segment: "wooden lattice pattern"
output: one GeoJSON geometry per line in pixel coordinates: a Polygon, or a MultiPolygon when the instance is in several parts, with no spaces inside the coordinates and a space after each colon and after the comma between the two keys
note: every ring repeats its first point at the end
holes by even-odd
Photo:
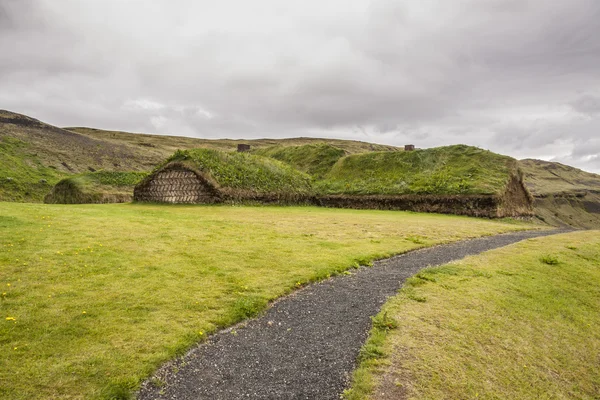
{"type": "Polygon", "coordinates": [[[159,171],[153,175],[152,179],[137,187],[134,196],[136,201],[174,203],[213,203],[218,200],[213,189],[203,182],[199,176],[193,171],[181,168],[176,168],[159,171]]]}

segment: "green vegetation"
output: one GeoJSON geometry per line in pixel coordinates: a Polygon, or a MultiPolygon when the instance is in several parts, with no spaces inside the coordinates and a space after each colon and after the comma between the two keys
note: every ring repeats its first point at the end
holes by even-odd
{"type": "Polygon", "coordinates": [[[275,146],[258,150],[253,153],[255,154],[273,158],[289,164],[295,168],[316,178],[322,178],[333,166],[340,158],[346,155],[346,152],[342,149],[329,144],[322,143],[318,144],[311,144],[299,146],[275,146]]]}
{"type": "Polygon", "coordinates": [[[50,193],[44,199],[45,203],[64,204],[101,203],[127,202],[132,200],[134,186],[149,174],[143,172],[96,171],[96,172],[82,174],[66,178],[57,183],[50,193]]]}
{"type": "Polygon", "coordinates": [[[27,144],[21,140],[6,136],[8,137],[0,137],[0,201],[15,201],[19,202],[28,201],[40,201],[56,182],[60,180],[66,174],[55,169],[44,166],[37,156],[29,151],[27,144]]]}
{"type": "Polygon", "coordinates": [[[519,161],[519,166],[523,172],[529,189],[534,195],[538,196],[581,193],[583,191],[595,190],[600,193],[600,175],[589,173],[573,167],[554,162],[550,162],[539,160],[528,159],[519,161]]]}
{"type": "Polygon", "coordinates": [[[321,182],[317,182],[317,191],[329,194],[498,194],[504,191],[512,173],[517,174],[516,160],[481,149],[463,145],[457,145],[409,152],[375,152],[348,156],[339,160],[321,182]]]}
{"type": "Polygon", "coordinates": [[[535,214],[541,220],[549,224],[557,226],[569,226],[587,229],[600,229],[600,175],[586,172],[576,168],[558,163],[528,159],[519,161],[519,166],[523,170],[525,182],[528,188],[536,198],[535,205],[535,214]]]}
{"type": "Polygon", "coordinates": [[[537,218],[548,224],[556,226],[563,226],[587,229],[600,229],[600,193],[591,193],[589,192],[584,195],[550,195],[543,197],[537,197],[535,200],[535,213],[537,218]]]}
{"type": "MultiPolygon", "coordinates": [[[[309,138],[238,140],[223,139],[215,140],[159,135],[137,134],[88,128],[58,128],[29,117],[0,109],[0,201],[41,202],[57,182],[66,177],[92,171],[150,171],[179,149],[205,148],[233,151],[239,143],[251,144],[254,153],[281,160],[310,175],[316,180],[315,190],[323,194],[372,195],[422,194],[496,194],[503,189],[509,175],[518,173],[512,159],[472,147],[456,146],[404,153],[396,147],[355,141],[309,138]]],[[[600,228],[600,177],[568,166],[536,160],[522,160],[517,165],[524,170],[524,183],[534,195],[541,196],[536,203],[536,216],[547,224],[587,228],[600,228]]],[[[116,198],[108,196],[103,201],[116,198]]]]}
{"type": "Polygon", "coordinates": [[[35,119],[21,115],[0,110],[0,201],[41,202],[57,182],[64,178],[77,174],[104,169],[108,171],[132,171],[149,170],[157,163],[148,158],[144,152],[125,146],[97,140],[45,124],[35,119]]]}
{"type": "Polygon", "coordinates": [[[350,154],[368,151],[396,151],[397,147],[347,140],[308,138],[239,140],[222,139],[214,140],[172,136],[140,134],[84,128],[57,128],[30,117],[0,109],[0,201],[42,202],[45,196],[59,180],[72,175],[101,170],[108,171],[150,171],[179,149],[208,148],[234,152],[238,143],[246,143],[251,145],[253,149],[276,146],[291,146],[329,144],[350,154]]]}
{"type": "Polygon", "coordinates": [[[600,351],[600,302],[600,231],[586,231],[529,240],[458,262],[425,270],[408,280],[399,294],[385,305],[379,317],[398,322],[394,331],[375,323],[365,350],[372,357],[364,357],[354,376],[353,388],[345,394],[347,399],[385,399],[394,398],[417,399],[535,399],[596,399],[600,390],[600,373],[598,369],[598,355],[600,351]]]}
{"type": "Polygon", "coordinates": [[[284,163],[268,158],[245,153],[225,152],[209,149],[193,149],[191,150],[180,150],[166,160],[163,166],[171,162],[177,161],[206,174],[213,178],[220,187],[262,193],[280,193],[284,194],[311,193],[311,180],[309,176],[284,163]]]}
{"type": "Polygon", "coordinates": [[[127,398],[143,378],[147,377],[162,363],[178,355],[216,330],[258,313],[268,302],[308,282],[322,279],[362,263],[412,249],[460,239],[528,228],[525,224],[451,216],[395,212],[295,207],[169,206],[126,204],[96,205],[56,205],[0,203],[0,397],[9,399],[127,398]]]}

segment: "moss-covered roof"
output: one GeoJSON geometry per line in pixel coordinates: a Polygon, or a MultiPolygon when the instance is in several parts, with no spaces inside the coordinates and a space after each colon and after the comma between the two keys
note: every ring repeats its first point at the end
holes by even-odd
{"type": "Polygon", "coordinates": [[[316,182],[316,190],[325,194],[496,194],[503,192],[511,176],[518,173],[517,163],[515,159],[478,148],[464,145],[456,145],[429,149],[401,152],[375,152],[348,156],[340,159],[325,176],[323,180],[316,182]]]}
{"type": "Polygon", "coordinates": [[[346,151],[338,147],[323,143],[311,144],[296,146],[275,146],[256,150],[254,154],[270,157],[286,163],[303,172],[305,172],[315,177],[321,177],[325,175],[341,157],[346,156],[346,151]]]}
{"type": "Polygon", "coordinates": [[[209,149],[192,149],[178,151],[166,160],[158,169],[162,168],[171,162],[179,162],[206,175],[222,188],[259,193],[310,193],[312,189],[310,176],[293,168],[289,165],[273,159],[247,153],[225,152],[209,149]]]}

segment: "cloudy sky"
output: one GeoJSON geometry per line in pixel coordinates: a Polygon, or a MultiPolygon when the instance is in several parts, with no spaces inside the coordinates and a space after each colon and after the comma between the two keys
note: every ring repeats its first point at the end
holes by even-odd
{"type": "Polygon", "coordinates": [[[420,147],[467,143],[519,158],[532,157],[558,161],[600,173],[600,0],[309,0],[286,2],[279,0],[143,0],[0,0],[0,108],[23,113],[58,126],[87,126],[109,129],[211,138],[244,138],[308,136],[353,139],[396,145],[412,143],[420,147]]]}

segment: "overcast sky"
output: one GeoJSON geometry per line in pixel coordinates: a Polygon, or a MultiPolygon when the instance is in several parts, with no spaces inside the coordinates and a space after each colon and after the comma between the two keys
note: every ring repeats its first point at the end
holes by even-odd
{"type": "Polygon", "coordinates": [[[353,139],[396,145],[412,143],[424,148],[459,143],[474,145],[519,158],[532,157],[562,162],[600,173],[600,0],[306,0],[300,1],[262,0],[152,0],[0,0],[0,108],[23,113],[58,126],[89,126],[97,128],[211,138],[242,138],[311,136],[353,139]]]}

